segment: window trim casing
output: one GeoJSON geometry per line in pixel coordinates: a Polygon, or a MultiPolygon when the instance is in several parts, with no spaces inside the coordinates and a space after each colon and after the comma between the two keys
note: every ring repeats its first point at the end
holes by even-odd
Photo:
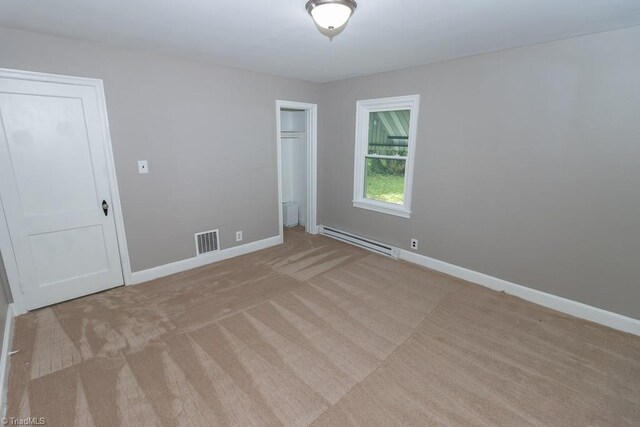
{"type": "Polygon", "coordinates": [[[420,95],[403,96],[361,100],[356,102],[356,119],[354,165],[354,181],[353,206],[355,207],[406,218],[410,218],[415,151],[419,110],[420,95]],[[404,203],[400,205],[368,199],[364,197],[365,166],[368,149],[369,113],[379,111],[391,111],[400,109],[410,109],[410,115],[408,141],[408,152],[406,161],[404,181],[404,203]]]}

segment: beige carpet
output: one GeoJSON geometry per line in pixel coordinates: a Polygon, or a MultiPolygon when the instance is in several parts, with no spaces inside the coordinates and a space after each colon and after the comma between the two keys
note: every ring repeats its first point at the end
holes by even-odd
{"type": "Polygon", "coordinates": [[[198,425],[451,425],[611,425],[640,425],[640,338],[566,316],[526,302],[399,261],[389,259],[325,238],[289,231],[285,245],[132,287],[120,288],[29,313],[17,319],[11,364],[8,417],[45,417],[49,426],[198,425]]]}

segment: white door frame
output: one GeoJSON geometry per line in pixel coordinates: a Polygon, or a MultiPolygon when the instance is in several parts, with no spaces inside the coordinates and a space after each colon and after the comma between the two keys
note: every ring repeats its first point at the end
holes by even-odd
{"type": "MultiPolygon", "coordinates": [[[[119,193],[117,182],[115,164],[110,136],[106,104],[102,79],[98,79],[51,74],[0,68],[0,77],[13,79],[86,86],[94,89],[96,96],[107,164],[107,168],[110,191],[111,205],[113,212],[124,284],[132,284],[132,276],[119,193]]],[[[0,196],[0,248],[13,299],[13,310],[16,315],[27,313],[27,304],[22,290],[21,279],[11,241],[8,225],[6,220],[3,202],[0,196]]]]}
{"type": "Polygon", "coordinates": [[[278,202],[279,234],[282,242],[284,238],[283,231],[282,192],[282,164],[281,109],[290,109],[303,110],[307,112],[306,117],[307,161],[307,223],[305,229],[307,233],[314,234],[318,234],[317,217],[317,122],[317,104],[305,103],[292,101],[276,100],[276,116],[277,148],[278,202]]]}

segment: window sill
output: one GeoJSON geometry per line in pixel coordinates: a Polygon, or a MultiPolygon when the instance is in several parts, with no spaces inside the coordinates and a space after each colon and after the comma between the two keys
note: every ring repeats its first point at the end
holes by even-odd
{"type": "Polygon", "coordinates": [[[359,208],[365,209],[377,212],[401,217],[406,218],[410,218],[411,211],[406,209],[403,207],[397,207],[387,203],[382,203],[373,201],[365,200],[353,200],[353,206],[359,208]]]}

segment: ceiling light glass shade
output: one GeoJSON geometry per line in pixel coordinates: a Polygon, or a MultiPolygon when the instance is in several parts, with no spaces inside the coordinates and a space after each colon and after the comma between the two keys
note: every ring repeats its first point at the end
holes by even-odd
{"type": "Polygon", "coordinates": [[[317,25],[323,29],[331,31],[344,26],[352,15],[357,6],[356,2],[352,0],[310,0],[306,6],[307,11],[312,17],[317,25]]]}
{"type": "Polygon", "coordinates": [[[350,17],[352,12],[350,8],[341,4],[335,3],[333,4],[326,4],[318,6],[311,11],[311,14],[316,23],[321,27],[327,29],[331,29],[338,28],[345,24],[350,17]]]}

